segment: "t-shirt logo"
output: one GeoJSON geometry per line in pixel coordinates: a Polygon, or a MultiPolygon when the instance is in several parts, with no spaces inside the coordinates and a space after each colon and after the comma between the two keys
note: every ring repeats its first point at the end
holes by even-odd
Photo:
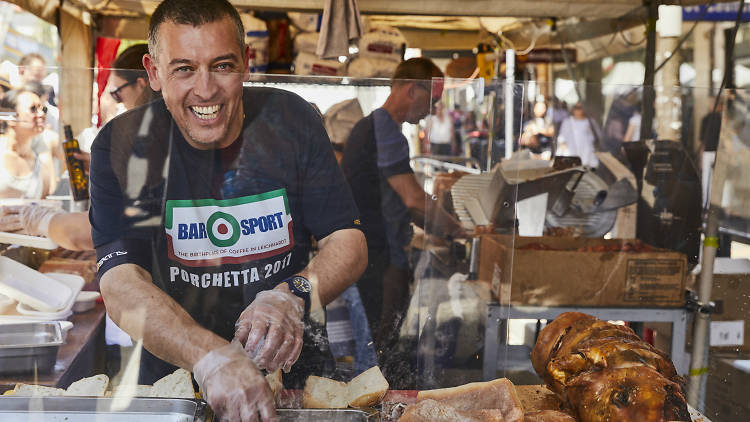
{"type": "Polygon", "coordinates": [[[169,258],[188,266],[215,266],[224,263],[242,263],[275,255],[290,250],[294,244],[292,224],[288,200],[285,188],[260,194],[224,200],[207,199],[193,200],[168,200],[166,205],[165,229],[167,238],[169,258]]]}

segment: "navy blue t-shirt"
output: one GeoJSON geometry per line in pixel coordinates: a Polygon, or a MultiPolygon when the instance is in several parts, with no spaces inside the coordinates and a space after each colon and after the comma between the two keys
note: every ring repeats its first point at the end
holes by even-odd
{"type": "Polygon", "coordinates": [[[409,211],[398,194],[390,185],[388,178],[394,175],[413,174],[410,163],[408,142],[402,133],[400,125],[394,121],[385,109],[378,108],[355,125],[350,134],[343,152],[341,166],[354,194],[354,198],[362,216],[362,224],[370,252],[388,249],[390,264],[403,269],[409,269],[408,258],[404,249],[412,239],[411,218],[409,211]]]}
{"type": "Polygon", "coordinates": [[[135,263],[150,272],[155,283],[185,308],[197,322],[225,338],[231,339],[236,319],[259,291],[271,289],[287,278],[303,269],[308,260],[313,238],[320,240],[337,230],[358,227],[358,213],[349,188],[337,164],[320,117],[306,101],[287,91],[268,88],[245,88],[243,94],[244,116],[241,136],[227,148],[215,150],[197,150],[188,144],[161,100],[137,108],[117,117],[103,128],[92,145],[90,217],[100,276],[118,264],[135,263]]]}

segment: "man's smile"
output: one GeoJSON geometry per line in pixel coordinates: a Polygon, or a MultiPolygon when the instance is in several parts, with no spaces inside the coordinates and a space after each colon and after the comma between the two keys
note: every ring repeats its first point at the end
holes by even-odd
{"type": "Polygon", "coordinates": [[[189,107],[195,116],[202,120],[211,120],[216,118],[222,106],[217,104],[218,105],[202,106],[191,106],[189,107]]]}

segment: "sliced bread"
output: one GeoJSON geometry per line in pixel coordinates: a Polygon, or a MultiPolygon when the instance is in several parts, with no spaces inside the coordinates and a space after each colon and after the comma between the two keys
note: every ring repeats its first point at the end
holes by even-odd
{"type": "Polygon", "coordinates": [[[352,407],[364,407],[373,406],[379,403],[383,398],[387,392],[389,384],[382,374],[378,366],[374,366],[353,379],[347,384],[348,394],[348,405],[352,407]]]}
{"type": "Polygon", "coordinates": [[[81,379],[71,384],[66,391],[64,395],[69,396],[85,396],[104,397],[110,382],[108,375],[100,374],[90,377],[81,379]]]}
{"type": "Polygon", "coordinates": [[[18,383],[15,387],[13,391],[13,396],[62,396],[66,394],[64,389],[37,385],[33,385],[18,383]]]}
{"type": "Polygon", "coordinates": [[[303,408],[319,409],[325,409],[346,408],[348,404],[348,391],[347,384],[342,382],[315,376],[311,376],[307,378],[303,392],[302,405],[303,408]]]}
{"type": "Polygon", "coordinates": [[[283,383],[281,369],[278,370],[265,376],[265,378],[273,394],[275,403],[278,405],[279,403],[281,392],[283,389],[283,383]]]}
{"type": "Polygon", "coordinates": [[[129,385],[120,385],[116,387],[110,392],[106,394],[109,397],[154,397],[153,392],[153,386],[149,385],[139,385],[131,384],[129,385]]]}
{"type": "Polygon", "coordinates": [[[190,372],[186,371],[185,369],[179,368],[173,373],[158,380],[153,384],[152,393],[152,397],[171,398],[187,398],[191,399],[195,398],[195,392],[190,372]]]}

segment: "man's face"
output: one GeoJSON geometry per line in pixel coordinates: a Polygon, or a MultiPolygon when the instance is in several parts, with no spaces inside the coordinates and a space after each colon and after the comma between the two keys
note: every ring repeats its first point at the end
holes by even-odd
{"type": "Polygon", "coordinates": [[[409,94],[411,99],[411,105],[407,113],[405,121],[412,124],[417,124],[422,119],[430,113],[432,104],[431,93],[429,88],[423,84],[414,82],[407,84],[409,94]]]}
{"type": "Polygon", "coordinates": [[[540,118],[545,116],[546,112],[546,105],[543,103],[539,102],[534,105],[534,110],[533,108],[534,115],[535,117],[540,118]]]}
{"type": "Polygon", "coordinates": [[[198,149],[222,148],[231,144],[241,133],[243,118],[242,95],[242,84],[247,72],[247,48],[238,44],[235,25],[229,16],[219,20],[196,27],[168,22],[161,23],[158,33],[157,57],[144,56],[144,66],[148,72],[151,86],[155,91],[161,91],[167,107],[188,143],[198,149]]]}
{"type": "Polygon", "coordinates": [[[32,81],[36,81],[41,82],[46,75],[45,63],[38,59],[33,59],[28,65],[23,67],[21,77],[24,83],[32,81]]]}

